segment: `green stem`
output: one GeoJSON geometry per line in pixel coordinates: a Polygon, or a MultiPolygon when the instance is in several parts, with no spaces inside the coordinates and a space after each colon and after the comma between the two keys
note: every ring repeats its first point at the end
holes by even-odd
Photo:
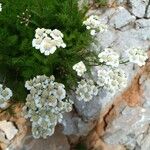
{"type": "Polygon", "coordinates": [[[126,64],[130,61],[128,60],[124,61],[120,61],[119,64],[126,64]]]}

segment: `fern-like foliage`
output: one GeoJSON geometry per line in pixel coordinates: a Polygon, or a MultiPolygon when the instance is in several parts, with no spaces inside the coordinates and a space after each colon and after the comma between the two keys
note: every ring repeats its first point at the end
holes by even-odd
{"type": "Polygon", "coordinates": [[[107,4],[107,0],[95,0],[96,3],[100,6],[106,6],[107,4]]]}
{"type": "Polygon", "coordinates": [[[26,1],[18,0],[3,0],[2,5],[3,9],[0,15],[0,82],[5,84],[13,90],[15,100],[25,100],[26,95],[26,91],[24,87],[25,81],[30,79],[37,75],[45,75],[49,76],[53,74],[58,82],[61,82],[66,85],[66,88],[69,88],[76,84],[77,80],[76,72],[72,70],[72,66],[76,63],[82,60],[86,60],[86,56],[91,55],[86,49],[92,39],[89,33],[83,25],[82,23],[85,16],[85,12],[78,12],[77,0],[24,0],[26,1]],[[64,41],[68,46],[64,49],[59,49],[52,55],[46,56],[42,54],[37,50],[32,47],[32,40],[34,37],[35,29],[39,27],[40,28],[53,29],[57,29],[61,31],[64,35],[64,41]]]}

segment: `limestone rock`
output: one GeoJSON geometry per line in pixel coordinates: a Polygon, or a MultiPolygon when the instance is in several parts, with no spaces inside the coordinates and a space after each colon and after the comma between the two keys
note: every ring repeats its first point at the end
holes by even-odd
{"type": "Polygon", "coordinates": [[[12,122],[7,122],[5,119],[4,121],[0,121],[0,130],[4,132],[6,136],[6,137],[8,140],[12,140],[17,133],[18,132],[18,128],[17,130],[16,128],[13,124],[12,122]]]}
{"type": "Polygon", "coordinates": [[[143,140],[141,144],[141,150],[149,150],[150,148],[150,141],[149,143],[150,139],[150,132],[148,132],[148,135],[147,133],[143,140]]]}
{"type": "Polygon", "coordinates": [[[116,39],[117,39],[117,35],[118,31],[116,31],[113,29],[108,29],[108,31],[104,33],[99,33],[97,36],[98,44],[96,44],[100,47],[98,48],[94,47],[90,48],[93,49],[97,51],[98,52],[100,52],[100,49],[104,49],[112,46],[116,39]]]}
{"type": "Polygon", "coordinates": [[[143,91],[142,97],[143,101],[143,107],[146,108],[150,108],[150,91],[149,93],[150,89],[150,85],[149,87],[150,83],[150,79],[148,78],[145,79],[145,77],[143,75],[140,80],[141,88],[143,91]]]}
{"type": "Polygon", "coordinates": [[[63,129],[63,133],[66,135],[74,135],[81,136],[85,136],[92,130],[95,125],[95,123],[91,121],[83,121],[80,117],[76,116],[72,113],[66,113],[65,115],[64,113],[63,122],[62,120],[63,129]]]}
{"type": "Polygon", "coordinates": [[[15,149],[16,150],[70,150],[70,146],[69,144],[66,136],[62,134],[62,130],[61,127],[57,127],[55,131],[54,135],[51,135],[53,136],[46,138],[48,139],[39,138],[41,139],[34,139],[32,136],[30,130],[28,133],[24,138],[22,141],[22,146],[15,149]]]}
{"type": "Polygon", "coordinates": [[[150,18],[150,4],[149,4],[146,16],[148,18],[150,18]]]}
{"type": "Polygon", "coordinates": [[[119,117],[116,118],[108,128],[103,138],[104,138],[105,142],[109,143],[110,144],[120,144],[125,145],[131,150],[135,148],[137,143],[137,141],[136,137],[137,137],[143,133],[148,129],[150,121],[150,116],[149,118],[150,113],[149,109],[145,109],[141,107],[133,108],[127,106],[121,113],[119,117]]]}
{"type": "Polygon", "coordinates": [[[136,28],[150,28],[150,19],[140,19],[135,22],[136,26],[136,28]]]}
{"type": "Polygon", "coordinates": [[[5,133],[2,131],[0,131],[0,142],[7,144],[9,143],[9,140],[7,138],[6,140],[5,133]]]}
{"type": "Polygon", "coordinates": [[[129,0],[130,6],[131,6],[131,10],[130,10],[132,14],[133,14],[137,17],[142,18],[145,16],[146,6],[147,8],[148,2],[150,0],[129,0]]]}
{"type": "Polygon", "coordinates": [[[125,8],[120,6],[113,15],[109,22],[110,22],[110,25],[118,29],[130,23],[135,21],[135,16],[132,16],[125,8]]]}
{"type": "Polygon", "coordinates": [[[148,49],[150,45],[149,41],[146,41],[149,39],[150,35],[150,30],[147,30],[150,28],[143,28],[145,29],[141,29],[135,30],[137,29],[131,29],[126,31],[122,31],[118,33],[117,39],[113,44],[112,48],[113,48],[119,52],[127,51],[125,50],[131,48],[136,47],[142,47],[142,48],[147,50],[148,49]]]}

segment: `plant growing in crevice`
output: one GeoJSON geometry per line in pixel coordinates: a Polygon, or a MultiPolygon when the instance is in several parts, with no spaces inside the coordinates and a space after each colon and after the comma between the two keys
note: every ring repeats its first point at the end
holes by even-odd
{"type": "Polygon", "coordinates": [[[28,0],[24,1],[16,0],[5,0],[2,2],[3,10],[0,15],[0,65],[1,75],[0,80],[2,83],[5,77],[6,81],[6,85],[10,87],[14,92],[14,100],[25,100],[26,95],[27,93],[24,87],[25,81],[30,79],[37,75],[54,75],[57,81],[66,85],[66,89],[75,85],[77,82],[76,74],[72,70],[72,66],[84,57],[90,54],[86,49],[89,45],[92,39],[89,33],[83,25],[83,21],[85,16],[85,12],[78,11],[77,0],[28,0]],[[45,56],[39,53],[39,51],[32,47],[32,41],[34,37],[35,31],[38,28],[42,28],[54,30],[57,29],[61,31],[64,35],[63,39],[67,46],[64,48],[59,47],[53,55],[45,56]]]}

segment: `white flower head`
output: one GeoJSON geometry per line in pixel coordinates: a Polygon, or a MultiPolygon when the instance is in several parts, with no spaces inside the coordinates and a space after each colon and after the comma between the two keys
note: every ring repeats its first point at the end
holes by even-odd
{"type": "Polygon", "coordinates": [[[97,34],[98,32],[102,32],[106,31],[108,27],[107,26],[107,25],[102,23],[102,19],[101,21],[100,18],[96,15],[91,15],[91,16],[87,18],[88,19],[83,22],[83,23],[86,27],[89,31],[90,29],[90,34],[93,36],[97,34]]]}
{"type": "Polygon", "coordinates": [[[97,84],[105,90],[109,92],[113,95],[118,91],[122,91],[122,89],[124,89],[127,85],[127,78],[125,73],[122,69],[114,68],[113,69],[109,67],[102,67],[98,69],[97,74],[98,78],[96,82],[97,82],[97,84]]]}
{"type": "Polygon", "coordinates": [[[82,76],[87,70],[85,64],[81,61],[79,62],[73,66],[73,70],[75,70],[76,71],[78,76],[82,76]]]}
{"type": "Polygon", "coordinates": [[[47,56],[50,54],[52,54],[56,51],[57,47],[56,46],[56,42],[55,41],[50,39],[51,38],[45,38],[42,42],[40,48],[40,52],[43,53],[47,56]]]}
{"type": "Polygon", "coordinates": [[[12,91],[8,88],[6,87],[5,89],[1,83],[0,85],[0,108],[5,108],[7,105],[8,101],[12,96],[13,95],[12,91]]]}
{"type": "Polygon", "coordinates": [[[138,64],[140,66],[141,66],[145,65],[145,61],[148,59],[148,55],[147,54],[143,49],[139,48],[132,48],[125,51],[125,53],[126,58],[130,61],[130,62],[138,64]]]}
{"type": "Polygon", "coordinates": [[[55,82],[55,80],[54,76],[48,77],[44,75],[40,76],[37,76],[32,79],[28,81],[26,81],[25,86],[30,92],[30,94],[28,94],[26,99],[26,103],[23,109],[24,115],[26,118],[30,118],[30,120],[32,123],[32,133],[34,138],[39,138],[41,137],[46,138],[47,136],[51,136],[54,132],[55,127],[58,123],[62,121],[64,112],[70,112],[72,109],[72,101],[64,100],[66,98],[66,94],[65,87],[63,84],[55,82]]]}
{"type": "Polygon", "coordinates": [[[120,66],[119,65],[119,54],[115,52],[111,49],[110,48],[106,48],[105,50],[100,53],[99,52],[98,58],[99,56],[99,62],[103,63],[109,66],[116,67],[120,66]]]}
{"type": "Polygon", "coordinates": [[[95,85],[93,81],[94,80],[86,80],[84,79],[79,82],[78,83],[78,87],[76,89],[76,93],[75,91],[77,99],[80,101],[82,101],[82,100],[86,102],[91,101],[89,100],[93,100],[91,99],[98,94],[98,89],[95,85]]]}
{"type": "Polygon", "coordinates": [[[58,48],[65,48],[66,46],[66,45],[63,40],[64,39],[62,39],[64,35],[58,30],[57,29],[51,30],[52,29],[37,28],[35,31],[35,37],[32,41],[32,46],[39,50],[40,50],[40,52],[47,56],[54,53],[57,49],[58,48]]]}

